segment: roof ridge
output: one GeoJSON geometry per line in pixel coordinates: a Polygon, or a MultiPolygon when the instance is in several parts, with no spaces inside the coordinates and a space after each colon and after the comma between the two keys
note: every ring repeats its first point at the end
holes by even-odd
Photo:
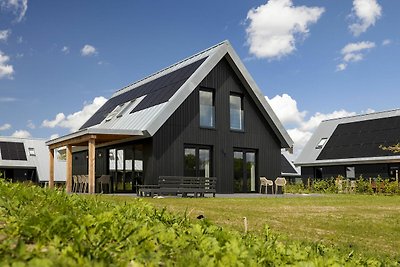
{"type": "Polygon", "coordinates": [[[349,116],[345,116],[336,118],[326,119],[322,121],[322,122],[338,120],[352,118],[358,117],[369,116],[383,113],[387,113],[396,111],[400,111],[400,108],[396,108],[396,109],[385,110],[383,111],[379,111],[367,113],[358,114],[349,116]]]}
{"type": "Polygon", "coordinates": [[[177,62],[162,69],[149,75],[145,76],[145,77],[134,82],[114,92],[112,97],[116,94],[125,89],[129,87],[139,83],[156,75],[174,67],[182,63],[211,50],[215,48],[224,44],[229,44],[229,40],[225,40],[221,42],[208,48],[194,54],[177,62]]]}

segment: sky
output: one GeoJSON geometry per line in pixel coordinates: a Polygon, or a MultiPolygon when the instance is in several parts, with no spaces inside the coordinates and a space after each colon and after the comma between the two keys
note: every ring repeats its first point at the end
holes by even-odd
{"type": "Polygon", "coordinates": [[[76,130],[117,90],[135,81],[224,40],[229,40],[295,142],[295,157],[306,143],[321,120],[332,118],[398,108],[400,77],[399,73],[400,51],[400,1],[394,0],[280,0],[258,1],[108,1],[0,0],[0,135],[21,137],[54,138],[76,130]]]}

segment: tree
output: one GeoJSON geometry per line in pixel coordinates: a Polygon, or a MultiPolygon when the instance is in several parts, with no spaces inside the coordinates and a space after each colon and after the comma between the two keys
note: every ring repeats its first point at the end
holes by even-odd
{"type": "Polygon", "coordinates": [[[382,150],[394,152],[392,153],[400,153],[400,143],[390,146],[386,147],[381,145],[379,146],[382,150]]]}

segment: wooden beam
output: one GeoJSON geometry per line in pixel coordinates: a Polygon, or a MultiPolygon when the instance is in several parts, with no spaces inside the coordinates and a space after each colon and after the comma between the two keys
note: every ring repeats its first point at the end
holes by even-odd
{"type": "Polygon", "coordinates": [[[91,135],[86,135],[77,137],[57,143],[50,145],[49,146],[50,149],[54,149],[60,147],[70,145],[75,145],[82,144],[87,142],[91,139],[96,139],[96,135],[89,134],[91,135]]]}
{"type": "Polygon", "coordinates": [[[96,142],[95,138],[91,138],[88,142],[88,151],[89,149],[88,156],[88,166],[89,186],[89,192],[90,194],[94,194],[95,192],[95,140],[96,142]]]}
{"type": "Polygon", "coordinates": [[[67,145],[66,148],[66,192],[69,193],[72,191],[72,145],[67,145]]]}
{"type": "Polygon", "coordinates": [[[49,149],[49,167],[50,171],[49,176],[49,188],[53,189],[54,187],[54,149],[49,149]]]}

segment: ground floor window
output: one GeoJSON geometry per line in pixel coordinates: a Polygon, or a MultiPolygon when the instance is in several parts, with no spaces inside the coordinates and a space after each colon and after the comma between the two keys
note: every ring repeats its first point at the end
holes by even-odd
{"type": "Polygon", "coordinates": [[[313,176],[317,179],[322,179],[323,177],[323,168],[321,167],[316,167],[315,170],[315,176],[313,176]]]}
{"type": "Polygon", "coordinates": [[[239,149],[235,149],[233,157],[234,159],[234,192],[254,192],[256,189],[256,151],[247,150],[239,149]]]}
{"type": "Polygon", "coordinates": [[[351,179],[355,179],[355,167],[353,166],[351,167],[346,167],[346,178],[351,179]]]}
{"type": "Polygon", "coordinates": [[[211,147],[200,146],[192,145],[187,145],[184,149],[184,176],[191,177],[212,177],[212,151],[211,147]]]}
{"type": "Polygon", "coordinates": [[[109,149],[109,174],[111,175],[113,183],[113,192],[136,192],[138,184],[143,184],[143,145],[131,145],[125,147],[109,149]]]}

